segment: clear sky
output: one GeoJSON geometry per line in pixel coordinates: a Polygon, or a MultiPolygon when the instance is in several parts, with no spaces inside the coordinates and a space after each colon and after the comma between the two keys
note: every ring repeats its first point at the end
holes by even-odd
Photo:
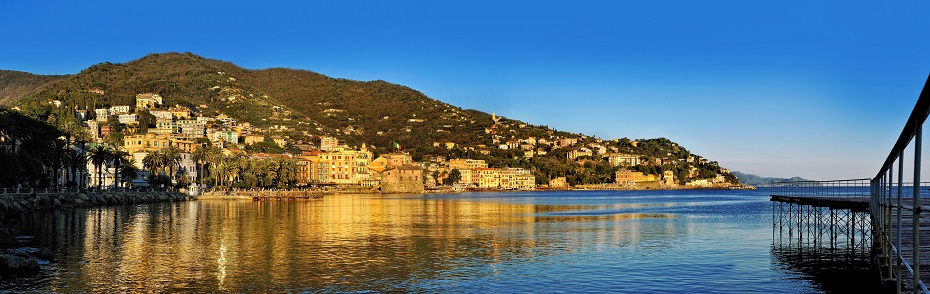
{"type": "Polygon", "coordinates": [[[150,53],[187,52],[232,62],[247,68],[287,67],[314,71],[335,77],[363,80],[380,79],[412,87],[433,98],[458,106],[492,112],[511,118],[608,139],[666,137],[733,170],[778,177],[800,176],[815,179],[873,177],[896,139],[930,72],[930,1],[404,1],[60,1],[0,0],[0,68],[47,74],[74,73],[99,62],[127,62],[150,53]]]}

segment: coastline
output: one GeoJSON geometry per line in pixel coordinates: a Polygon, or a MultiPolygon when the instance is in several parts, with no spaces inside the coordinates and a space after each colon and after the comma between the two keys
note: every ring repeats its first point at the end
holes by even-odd
{"type": "Polygon", "coordinates": [[[16,217],[22,214],[37,211],[57,209],[64,209],[82,207],[91,207],[162,202],[177,202],[190,200],[187,195],[177,192],[150,191],[146,192],[132,191],[103,191],[99,192],[89,191],[76,192],[71,191],[32,190],[28,193],[8,193],[0,194],[0,222],[10,217],[16,217]]]}

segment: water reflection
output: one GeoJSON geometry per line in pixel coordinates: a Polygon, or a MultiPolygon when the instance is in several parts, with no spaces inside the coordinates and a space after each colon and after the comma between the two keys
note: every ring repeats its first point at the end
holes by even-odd
{"type": "Polygon", "coordinates": [[[737,195],[707,195],[696,192],[676,198],[665,195],[606,195],[591,193],[569,199],[536,194],[514,198],[424,196],[338,195],[310,201],[212,201],[113,207],[30,215],[22,229],[36,234],[37,245],[53,248],[60,259],[46,267],[38,277],[1,280],[0,290],[30,290],[71,292],[203,292],[345,292],[366,291],[389,292],[557,292],[561,291],[604,292],[678,292],[689,288],[699,292],[768,292],[804,288],[806,283],[781,279],[786,274],[771,270],[771,253],[765,250],[770,243],[767,200],[737,195]]]}

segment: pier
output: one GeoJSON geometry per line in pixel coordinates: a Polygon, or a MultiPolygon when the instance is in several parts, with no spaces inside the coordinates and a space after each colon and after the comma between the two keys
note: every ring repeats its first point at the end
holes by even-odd
{"type": "Polygon", "coordinates": [[[841,249],[850,249],[854,252],[868,247],[879,266],[881,278],[885,283],[893,283],[897,293],[930,293],[927,284],[930,279],[930,213],[923,207],[930,207],[930,191],[926,188],[930,183],[921,182],[922,128],[930,112],[930,78],[928,78],[914,108],[894,146],[874,178],[868,179],[787,182],[776,184],[771,196],[773,204],[773,236],[777,238],[775,243],[781,243],[786,233],[790,242],[825,245],[832,250],[841,249]]]}

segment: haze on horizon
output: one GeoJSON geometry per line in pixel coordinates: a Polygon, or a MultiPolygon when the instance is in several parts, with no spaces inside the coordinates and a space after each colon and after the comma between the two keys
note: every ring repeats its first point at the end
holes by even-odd
{"type": "Polygon", "coordinates": [[[251,68],[283,67],[305,69],[340,78],[387,81],[408,86],[446,103],[606,139],[666,137],[728,168],[761,176],[830,179],[872,177],[877,171],[900,132],[930,72],[930,41],[927,37],[929,1],[886,3],[836,1],[757,3],[744,1],[617,3],[608,1],[558,2],[517,2],[483,1],[462,3],[353,1],[317,3],[210,1],[168,1],[141,3],[106,1],[63,3],[17,0],[0,1],[0,31],[8,42],[0,48],[0,68],[43,74],[70,74],[100,62],[125,62],[156,52],[189,52],[251,68]]]}

